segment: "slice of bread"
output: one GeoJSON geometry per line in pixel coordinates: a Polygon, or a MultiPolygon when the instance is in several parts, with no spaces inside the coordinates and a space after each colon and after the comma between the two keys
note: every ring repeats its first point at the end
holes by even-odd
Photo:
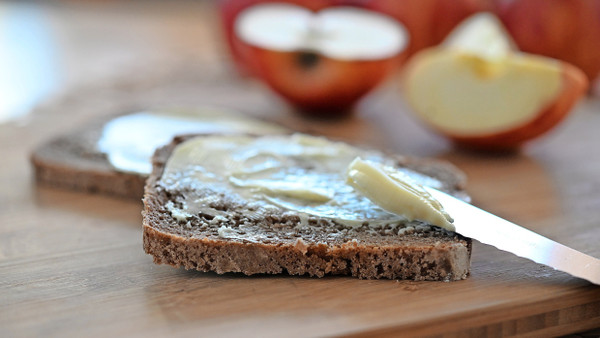
{"type": "Polygon", "coordinates": [[[153,256],[155,263],[219,273],[240,272],[248,275],[284,273],[322,277],[326,275],[350,275],[367,279],[377,278],[450,281],[467,278],[470,269],[471,240],[460,235],[419,221],[387,219],[376,206],[334,193],[330,196],[315,189],[341,188],[337,175],[343,175],[331,161],[321,157],[330,155],[329,146],[340,145],[345,148],[342,161],[348,162],[355,155],[383,161],[418,178],[419,182],[464,198],[465,176],[450,164],[435,160],[393,156],[312,137],[314,158],[299,157],[294,147],[303,140],[295,135],[238,138],[232,143],[236,146],[240,141],[245,150],[280,148],[267,156],[259,151],[249,157],[256,171],[243,171],[243,176],[228,176],[222,172],[240,167],[222,159],[221,152],[237,148],[226,147],[211,152],[206,145],[219,144],[221,136],[189,136],[175,138],[171,144],[157,150],[153,159],[153,171],[145,185],[143,220],[143,243],[145,252],[153,256]],[[270,177],[282,177],[283,184],[250,179],[257,171],[264,180],[263,170],[274,170],[270,177]],[[283,171],[264,165],[273,161],[281,165],[283,171]],[[293,177],[281,176],[282,172],[295,173],[293,177]],[[241,184],[237,177],[248,179],[241,184]],[[288,182],[294,191],[286,190],[288,182]],[[313,177],[326,177],[321,182],[313,177]],[[366,210],[353,209],[358,205],[366,210]],[[327,205],[326,209],[321,208],[322,203],[327,205]]]}
{"type": "Polygon", "coordinates": [[[147,175],[129,172],[122,172],[115,169],[110,163],[104,153],[98,150],[97,143],[101,136],[105,121],[95,121],[70,133],[59,136],[41,145],[34,150],[31,156],[31,162],[34,168],[35,179],[39,185],[88,193],[95,193],[130,199],[139,200],[143,194],[144,185],[147,175]]]}
{"type": "Polygon", "coordinates": [[[89,193],[95,193],[130,199],[141,200],[143,194],[145,181],[151,170],[151,157],[156,147],[167,144],[178,133],[215,133],[232,132],[275,133],[288,132],[282,127],[219,108],[206,108],[184,109],[178,108],[132,113],[96,120],[67,134],[59,136],[36,148],[31,155],[31,162],[33,166],[37,183],[42,185],[79,191],[89,193]],[[152,143],[152,147],[147,146],[152,143]]]}

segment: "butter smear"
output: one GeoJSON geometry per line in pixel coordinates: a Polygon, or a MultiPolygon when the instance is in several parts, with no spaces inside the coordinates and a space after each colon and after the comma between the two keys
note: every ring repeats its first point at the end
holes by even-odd
{"type": "Polygon", "coordinates": [[[451,231],[455,230],[452,219],[444,210],[441,204],[436,200],[421,186],[402,173],[390,167],[373,162],[363,160],[358,156],[349,164],[346,174],[346,182],[376,205],[391,213],[404,216],[409,220],[421,220],[451,231]]]}
{"type": "MultiPolygon", "coordinates": [[[[200,214],[213,216],[215,220],[226,212],[212,204],[222,196],[227,196],[229,203],[249,207],[244,216],[250,219],[260,219],[280,210],[291,212],[300,217],[300,227],[308,227],[310,218],[319,217],[349,228],[366,226],[373,228],[400,228],[407,227],[408,218],[421,220],[452,230],[449,218],[445,218],[438,203],[425,193],[421,193],[420,198],[400,197],[387,181],[381,181],[373,174],[360,169],[370,163],[386,173],[381,174],[397,186],[401,176],[415,183],[415,187],[428,186],[439,188],[442,184],[437,180],[406,168],[392,169],[397,163],[379,152],[357,148],[344,143],[330,141],[324,138],[300,134],[256,137],[241,135],[218,135],[198,137],[186,141],[175,148],[165,167],[160,184],[169,189],[186,191],[187,199],[179,205],[171,204],[169,210],[179,219],[184,220],[193,215],[200,214]],[[345,173],[349,166],[353,185],[349,185],[345,173]],[[394,201],[395,208],[384,203],[381,199],[394,201]],[[422,199],[430,204],[419,207],[422,199]],[[364,159],[357,162],[358,157],[364,159]]],[[[225,235],[226,229],[220,231],[225,235]]]]}

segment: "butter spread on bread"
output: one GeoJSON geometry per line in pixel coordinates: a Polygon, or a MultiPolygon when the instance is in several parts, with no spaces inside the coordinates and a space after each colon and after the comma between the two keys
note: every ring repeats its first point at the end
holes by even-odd
{"type": "Polygon", "coordinates": [[[102,135],[98,142],[98,150],[106,154],[109,161],[117,170],[124,172],[131,172],[143,174],[150,174],[152,167],[150,159],[157,148],[170,142],[173,137],[177,135],[194,133],[199,134],[209,133],[214,134],[247,133],[261,134],[282,133],[286,130],[276,125],[230,112],[222,108],[202,108],[204,109],[186,110],[152,111],[135,113],[121,116],[111,120],[104,125],[102,135]]]}
{"type": "MultiPolygon", "coordinates": [[[[256,214],[268,214],[270,208],[275,207],[296,212],[304,218],[315,216],[333,219],[338,223],[353,227],[361,226],[367,219],[372,227],[387,225],[397,226],[406,223],[406,214],[384,207],[368,198],[364,194],[346,183],[345,172],[358,154],[376,163],[392,165],[392,160],[375,151],[360,149],[341,142],[333,142],[324,138],[300,134],[289,136],[276,136],[261,138],[239,135],[219,136],[192,139],[178,146],[167,163],[161,182],[164,186],[176,189],[200,190],[204,186],[209,185],[213,191],[227,195],[255,206],[256,214]]],[[[180,209],[170,208],[176,214],[201,212],[217,216],[219,212],[206,206],[206,200],[188,200],[180,209]]],[[[431,178],[402,167],[399,172],[415,181],[439,187],[441,183],[431,178]]],[[[403,201],[398,201],[398,207],[402,208],[403,201]]]]}

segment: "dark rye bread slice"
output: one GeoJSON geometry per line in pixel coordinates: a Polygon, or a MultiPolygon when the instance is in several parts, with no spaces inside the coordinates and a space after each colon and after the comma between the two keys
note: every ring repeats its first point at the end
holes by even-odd
{"type": "MultiPolygon", "coordinates": [[[[469,275],[471,248],[471,240],[452,232],[417,222],[408,223],[412,227],[396,228],[386,226],[375,230],[364,225],[358,228],[349,228],[330,220],[317,217],[309,218],[310,227],[298,227],[301,218],[296,214],[282,210],[275,210],[268,215],[257,219],[252,208],[232,201],[226,196],[214,196],[211,208],[226,211],[227,217],[214,217],[200,213],[183,220],[173,216],[167,207],[170,203],[182,204],[188,196],[193,196],[192,192],[169,190],[159,183],[169,157],[175,147],[189,137],[178,137],[170,144],[156,151],[153,160],[153,171],[146,183],[144,199],[143,224],[143,244],[145,252],[153,256],[155,263],[219,273],[240,272],[249,275],[262,273],[267,274],[285,273],[323,277],[327,274],[338,275],[349,275],[368,279],[377,278],[450,281],[464,279],[469,275]],[[233,238],[223,238],[219,232],[223,224],[237,235],[233,238]]],[[[395,157],[398,166],[409,168],[439,180],[443,185],[442,190],[466,198],[463,188],[465,181],[464,175],[451,165],[437,160],[395,157]]]]}
{"type": "Polygon", "coordinates": [[[117,171],[109,162],[106,155],[98,150],[96,145],[101,136],[103,126],[110,119],[100,119],[72,132],[57,137],[39,146],[32,152],[31,161],[34,168],[35,179],[39,185],[72,190],[88,193],[96,193],[130,199],[140,200],[143,195],[144,186],[147,176],[135,173],[117,171]]]}

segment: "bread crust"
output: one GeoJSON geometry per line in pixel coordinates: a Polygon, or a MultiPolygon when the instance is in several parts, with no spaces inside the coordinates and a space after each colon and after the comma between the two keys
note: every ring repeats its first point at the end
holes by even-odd
{"type": "Polygon", "coordinates": [[[39,146],[32,152],[30,160],[34,168],[35,181],[40,185],[89,193],[94,193],[135,200],[142,200],[145,182],[147,175],[118,171],[110,164],[105,154],[97,149],[97,143],[100,138],[103,126],[108,120],[100,120],[92,123],[74,132],[57,137],[39,146]]]}
{"type": "MultiPolygon", "coordinates": [[[[297,217],[274,215],[269,219],[253,220],[254,223],[240,232],[243,236],[235,238],[224,238],[218,234],[218,227],[224,225],[234,227],[246,222],[243,211],[225,223],[215,224],[200,214],[186,221],[176,220],[164,206],[182,192],[168,191],[158,183],[163,173],[167,159],[177,145],[192,136],[176,137],[172,143],[157,150],[153,158],[153,171],[145,185],[143,220],[143,243],[145,252],[153,256],[155,263],[217,273],[240,272],[249,275],[262,273],[269,274],[284,273],[322,277],[326,275],[347,275],[369,279],[379,278],[447,281],[465,279],[469,273],[472,244],[470,239],[436,227],[399,234],[392,229],[370,230],[366,228],[344,229],[338,224],[317,219],[313,228],[309,230],[299,230],[297,217]]],[[[408,159],[398,156],[398,164],[437,178],[444,183],[443,190],[464,197],[465,176],[448,163],[432,160],[408,159]]]]}

